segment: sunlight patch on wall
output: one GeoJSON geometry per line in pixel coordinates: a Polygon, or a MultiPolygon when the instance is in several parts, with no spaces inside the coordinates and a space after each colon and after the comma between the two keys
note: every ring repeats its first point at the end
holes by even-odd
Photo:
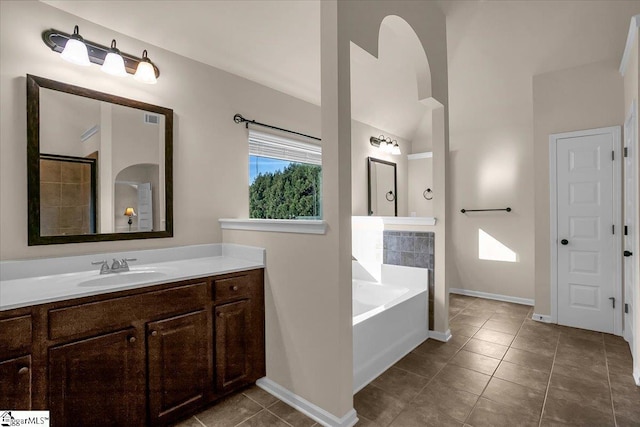
{"type": "Polygon", "coordinates": [[[478,231],[478,257],[482,260],[487,260],[509,262],[517,262],[518,258],[517,254],[492,236],[480,228],[478,231]]]}

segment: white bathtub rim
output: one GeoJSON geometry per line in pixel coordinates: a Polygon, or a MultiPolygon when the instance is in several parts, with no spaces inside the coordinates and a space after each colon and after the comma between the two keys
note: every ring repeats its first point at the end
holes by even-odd
{"type": "Polygon", "coordinates": [[[427,292],[426,290],[418,291],[420,290],[409,289],[407,292],[385,304],[377,307],[353,317],[353,327],[367,320],[404,302],[416,296],[427,292]]]}

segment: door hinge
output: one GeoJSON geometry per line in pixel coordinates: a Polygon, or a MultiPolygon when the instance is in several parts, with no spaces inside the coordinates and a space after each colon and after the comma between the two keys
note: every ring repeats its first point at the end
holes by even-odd
{"type": "Polygon", "coordinates": [[[624,155],[624,157],[628,157],[628,147],[624,147],[623,151],[624,155]]]}
{"type": "Polygon", "coordinates": [[[625,236],[628,235],[628,227],[626,224],[624,227],[624,234],[625,236]]]}
{"type": "Polygon", "coordinates": [[[615,234],[615,225],[612,225],[612,234],[616,235],[615,234]]]}
{"type": "Polygon", "coordinates": [[[615,297],[611,297],[608,299],[612,301],[612,308],[616,309],[615,308],[615,297]]]}
{"type": "Polygon", "coordinates": [[[629,304],[627,303],[625,303],[624,311],[627,315],[629,312],[629,304]]]}
{"type": "Polygon", "coordinates": [[[611,158],[613,162],[615,159],[615,151],[612,150],[611,154],[611,158]]]}

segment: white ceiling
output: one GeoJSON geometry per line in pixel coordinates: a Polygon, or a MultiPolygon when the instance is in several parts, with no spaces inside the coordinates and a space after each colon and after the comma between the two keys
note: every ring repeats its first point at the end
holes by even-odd
{"type": "MultiPolygon", "coordinates": [[[[320,1],[241,0],[227,1],[127,1],[41,0],[46,3],[106,27],[190,58],[230,72],[316,104],[320,105],[320,1]]],[[[483,108],[490,108],[492,102],[505,102],[495,94],[513,95],[511,82],[545,72],[621,56],[630,18],[640,7],[640,1],[607,0],[579,1],[469,1],[437,0],[447,17],[450,101],[465,99],[451,109],[452,120],[473,120],[479,106],[465,100],[479,100],[483,108]],[[468,69],[481,63],[481,82],[468,69]]],[[[405,138],[411,139],[424,109],[402,95],[410,92],[412,82],[401,60],[377,60],[362,51],[354,55],[353,118],[405,138]]]]}

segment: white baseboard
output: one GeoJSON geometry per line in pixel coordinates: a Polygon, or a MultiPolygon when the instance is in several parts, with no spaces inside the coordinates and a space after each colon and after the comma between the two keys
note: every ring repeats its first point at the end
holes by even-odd
{"type": "Polygon", "coordinates": [[[546,323],[555,323],[550,315],[543,315],[535,313],[533,313],[532,318],[532,320],[541,322],[546,323]]]}
{"type": "Polygon", "coordinates": [[[640,387],[640,368],[635,368],[637,369],[634,369],[633,375],[636,385],[640,387]]]}
{"type": "Polygon", "coordinates": [[[534,300],[532,299],[509,296],[478,291],[455,288],[450,288],[449,293],[489,299],[532,306],[534,305],[534,300]]]}
{"type": "Polygon", "coordinates": [[[429,338],[432,338],[438,341],[444,342],[448,342],[452,337],[451,331],[447,330],[446,332],[433,331],[429,331],[429,338]]]}
{"type": "Polygon", "coordinates": [[[297,395],[266,377],[264,377],[256,381],[257,386],[286,403],[290,406],[303,413],[325,427],[353,427],[358,421],[357,415],[355,409],[350,410],[343,416],[339,418],[314,404],[303,398],[297,395]]]}

